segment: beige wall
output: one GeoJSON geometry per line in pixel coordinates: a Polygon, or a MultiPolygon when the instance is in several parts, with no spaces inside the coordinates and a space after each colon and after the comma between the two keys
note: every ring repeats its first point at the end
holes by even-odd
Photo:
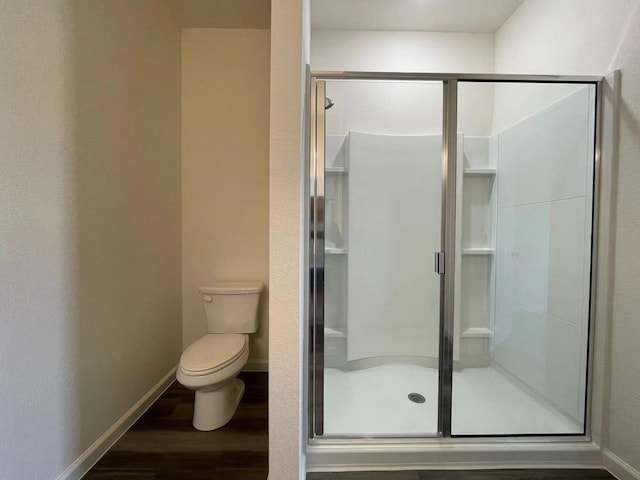
{"type": "Polygon", "coordinates": [[[305,179],[303,145],[303,100],[306,88],[304,74],[309,55],[308,8],[308,0],[273,0],[271,14],[271,88],[269,184],[270,188],[269,233],[270,296],[269,377],[269,480],[291,480],[304,478],[304,443],[306,439],[306,411],[302,411],[304,403],[302,338],[304,334],[304,323],[303,319],[305,290],[304,286],[304,242],[303,213],[306,202],[304,194],[305,179]]]}
{"type": "Polygon", "coordinates": [[[180,353],[180,31],[163,3],[152,0],[5,0],[0,4],[0,234],[0,380],[0,478],[16,480],[55,479],[177,363],[180,353]]]}
{"type": "Polygon", "coordinates": [[[270,29],[270,0],[165,0],[170,7],[183,28],[228,28],[251,29],[270,29]]]}
{"type": "MultiPolygon", "coordinates": [[[[206,282],[232,280],[256,280],[268,285],[269,137],[269,94],[270,30],[218,29],[184,29],[182,37],[182,173],[183,343],[185,347],[207,333],[206,321],[198,286],[206,282]]],[[[268,350],[268,290],[264,291],[261,302],[259,332],[251,336],[250,357],[247,369],[266,369],[268,350]]]]}

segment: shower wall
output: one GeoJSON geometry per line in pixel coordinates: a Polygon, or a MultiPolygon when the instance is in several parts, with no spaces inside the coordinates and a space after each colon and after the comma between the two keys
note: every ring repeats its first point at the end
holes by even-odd
{"type": "MultiPolygon", "coordinates": [[[[420,363],[435,366],[438,355],[439,277],[432,271],[433,253],[440,249],[441,135],[419,136],[366,134],[351,132],[347,135],[328,135],[326,139],[326,174],[325,337],[325,364],[333,368],[345,368],[345,362],[375,357],[380,361],[411,357],[420,363]]],[[[466,175],[474,172],[495,169],[495,160],[490,160],[490,137],[465,137],[459,134],[458,149],[463,152],[465,177],[464,186],[462,180],[462,164],[458,175],[460,199],[458,217],[462,227],[461,246],[458,256],[454,351],[454,359],[463,361],[459,366],[487,366],[493,290],[492,255],[485,250],[493,250],[493,177],[466,175]]]]}
{"type": "Polygon", "coordinates": [[[592,196],[593,142],[593,93],[589,86],[576,92],[504,130],[499,134],[497,236],[496,304],[494,332],[493,360],[499,366],[575,419],[581,421],[584,413],[585,372],[588,330],[592,196]]]}
{"type": "Polygon", "coordinates": [[[439,327],[439,278],[432,270],[433,253],[440,248],[441,152],[442,136],[408,136],[372,135],[352,132],[349,136],[349,226],[347,335],[347,356],[349,361],[369,357],[392,356],[415,356],[438,357],[439,327]]]}

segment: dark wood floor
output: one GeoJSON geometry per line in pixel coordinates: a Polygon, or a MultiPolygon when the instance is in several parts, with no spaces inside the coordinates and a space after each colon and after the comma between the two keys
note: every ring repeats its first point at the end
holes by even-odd
{"type": "MultiPolygon", "coordinates": [[[[86,475],[84,479],[91,480],[266,480],[268,467],[267,373],[243,373],[239,376],[246,382],[246,392],[235,416],[229,424],[214,432],[199,432],[192,427],[194,393],[175,382],[86,475]]],[[[435,471],[309,473],[306,480],[611,480],[612,476],[603,470],[449,470],[435,471]]]]}
{"type": "Polygon", "coordinates": [[[333,473],[311,473],[307,475],[307,480],[439,480],[616,480],[609,473],[603,470],[584,470],[580,469],[554,470],[531,469],[529,470],[456,470],[440,471],[362,472],[353,473],[349,472],[333,473]]]}
{"type": "Polygon", "coordinates": [[[139,480],[266,480],[268,467],[267,373],[242,373],[239,377],[245,381],[246,392],[235,416],[226,426],[211,432],[199,432],[192,427],[194,392],[174,383],[133,426],[83,478],[87,480],[139,480]]]}

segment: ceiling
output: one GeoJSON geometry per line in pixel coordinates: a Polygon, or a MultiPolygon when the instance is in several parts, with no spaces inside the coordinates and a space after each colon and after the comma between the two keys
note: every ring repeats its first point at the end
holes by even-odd
{"type": "Polygon", "coordinates": [[[428,31],[448,32],[495,33],[521,4],[524,0],[311,0],[312,29],[379,30],[428,31]]]}

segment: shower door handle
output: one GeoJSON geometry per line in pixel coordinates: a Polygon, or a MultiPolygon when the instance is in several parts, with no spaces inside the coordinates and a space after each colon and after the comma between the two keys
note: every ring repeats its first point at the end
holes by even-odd
{"type": "Polygon", "coordinates": [[[437,274],[444,274],[445,272],[445,263],[444,252],[435,252],[434,257],[434,269],[437,274]]]}

